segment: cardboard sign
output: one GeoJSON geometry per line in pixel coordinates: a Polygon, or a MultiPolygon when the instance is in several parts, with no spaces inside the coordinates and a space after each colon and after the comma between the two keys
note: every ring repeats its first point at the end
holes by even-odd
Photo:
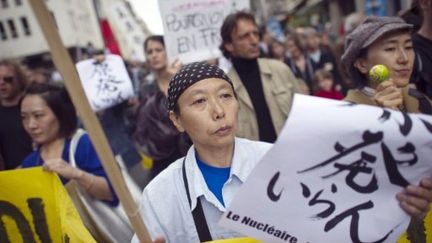
{"type": "Polygon", "coordinates": [[[402,113],[388,109],[300,95],[296,95],[290,116],[276,143],[264,157],[241,188],[221,220],[222,225],[252,237],[269,242],[396,242],[409,224],[410,218],[400,207],[395,195],[410,184],[418,184],[420,178],[432,175],[432,116],[402,113]]]}
{"type": "Polygon", "coordinates": [[[88,100],[93,110],[98,111],[114,106],[124,101],[133,96],[133,86],[123,61],[121,57],[117,55],[106,55],[104,61],[100,63],[96,62],[94,59],[90,59],[78,62],[76,65],[82,85],[88,100]]]}
{"type": "Polygon", "coordinates": [[[169,61],[171,62],[178,58],[184,64],[196,61],[202,61],[220,57],[221,55],[219,48],[221,42],[220,33],[220,28],[226,16],[233,11],[249,8],[249,1],[219,0],[159,0],[159,7],[162,16],[165,40],[165,44],[169,61]]]}
{"type": "Polygon", "coordinates": [[[53,173],[43,172],[40,166],[36,168],[13,170],[0,172],[0,215],[0,242],[95,242],[84,226],[75,208],[57,175],[53,173]]]}

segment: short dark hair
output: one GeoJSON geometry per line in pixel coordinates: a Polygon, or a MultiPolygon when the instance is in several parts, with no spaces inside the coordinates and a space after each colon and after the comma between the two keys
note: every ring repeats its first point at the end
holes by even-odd
{"type": "Polygon", "coordinates": [[[334,78],[333,74],[329,71],[325,69],[319,69],[315,71],[315,80],[318,85],[318,83],[319,81],[325,79],[329,79],[334,80],[334,78]]]}
{"type": "Polygon", "coordinates": [[[28,77],[26,76],[24,71],[21,65],[15,62],[8,60],[0,60],[0,66],[4,66],[12,68],[15,76],[15,80],[17,81],[19,88],[19,89],[22,93],[26,88],[28,84],[28,77]]]}
{"type": "Polygon", "coordinates": [[[160,43],[165,47],[164,39],[162,35],[152,35],[145,39],[144,44],[144,51],[146,51],[147,47],[149,41],[155,41],[160,43]]]}
{"type": "MultiPolygon", "coordinates": [[[[354,64],[350,65],[348,69],[344,68],[345,74],[353,81],[355,86],[360,89],[365,87],[366,85],[367,87],[367,75],[366,75],[359,71],[359,70],[354,64]]],[[[358,54],[357,58],[366,58],[367,52],[367,48],[362,48],[364,49],[361,49],[359,54],[358,54]]]]}
{"type": "Polygon", "coordinates": [[[69,95],[65,88],[60,86],[44,83],[31,83],[27,89],[24,97],[30,95],[39,95],[46,103],[48,107],[52,110],[58,121],[60,129],[59,134],[61,137],[70,138],[74,133],[77,128],[78,119],[77,114],[69,95]]]}
{"type": "Polygon", "coordinates": [[[286,39],[285,42],[289,41],[287,40],[292,40],[297,47],[302,52],[304,52],[304,45],[303,45],[299,35],[294,33],[291,33],[286,35],[286,39]]]}
{"type": "MultiPolygon", "coordinates": [[[[420,29],[423,23],[423,13],[421,10],[419,0],[413,0],[409,9],[402,12],[398,15],[408,23],[413,25],[414,27],[413,29],[415,33],[416,32],[420,29]]],[[[431,0],[431,2],[432,4],[432,0],[431,0]]]]}
{"type": "Polygon", "coordinates": [[[230,53],[224,46],[225,44],[233,42],[232,41],[232,32],[236,29],[238,20],[248,20],[252,22],[256,25],[257,25],[254,15],[248,12],[244,11],[239,11],[228,15],[225,19],[221,27],[220,35],[221,35],[222,42],[220,46],[220,49],[225,57],[230,58],[231,54],[230,53]]]}

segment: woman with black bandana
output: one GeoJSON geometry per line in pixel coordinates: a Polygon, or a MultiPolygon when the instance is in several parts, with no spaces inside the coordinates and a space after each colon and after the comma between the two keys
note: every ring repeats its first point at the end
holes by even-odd
{"type": "MultiPolygon", "coordinates": [[[[216,66],[203,63],[193,63],[183,67],[171,80],[168,92],[168,103],[169,117],[179,131],[187,133],[193,142],[193,146],[189,150],[184,158],[177,160],[155,178],[144,190],[140,203],[141,212],[151,237],[158,242],[193,242],[202,242],[219,239],[232,238],[242,236],[231,230],[220,227],[217,223],[237,191],[263,156],[271,147],[270,143],[254,141],[235,137],[239,104],[231,82],[224,72],[216,66]]],[[[426,193],[415,198],[427,202],[427,196],[432,197],[432,191],[426,193]]],[[[414,196],[408,196],[404,199],[409,205],[414,196]]],[[[132,242],[137,242],[137,238],[133,237],[132,242]]]]}

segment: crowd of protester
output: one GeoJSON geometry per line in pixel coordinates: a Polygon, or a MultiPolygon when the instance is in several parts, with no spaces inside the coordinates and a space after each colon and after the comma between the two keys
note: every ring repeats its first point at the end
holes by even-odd
{"type": "MultiPolygon", "coordinates": [[[[135,98],[97,113],[114,153],[122,157],[128,168],[140,165],[143,157],[151,158],[153,165],[144,169],[149,171],[142,187],[155,177],[144,192],[141,209],[153,239],[161,235],[170,242],[178,239],[182,242],[198,241],[196,230],[187,226],[196,224],[184,209],[200,200],[196,191],[191,192],[188,203],[178,186],[183,187],[180,169],[186,165],[189,187],[198,187],[214,197],[202,199],[203,209],[211,215],[207,222],[213,239],[237,236],[234,232],[222,229],[215,224],[227,199],[224,192],[236,190],[243,181],[242,173],[249,173],[249,167],[236,167],[240,163],[255,163],[278,137],[289,114],[293,96],[297,93],[382,107],[409,112],[432,114],[432,7],[432,0],[415,0],[412,8],[401,17],[366,17],[360,14],[353,14],[346,18],[343,32],[332,43],[327,32],[319,32],[312,26],[288,29],[283,40],[276,38],[264,27],[259,28],[253,15],[245,12],[238,12],[227,16],[221,28],[221,50],[230,66],[225,72],[214,65],[203,63],[182,66],[178,61],[169,64],[163,36],[149,36],[143,44],[147,63],[127,62],[135,94],[135,98]],[[385,64],[391,71],[390,80],[376,84],[366,75],[374,64],[385,64]],[[184,80],[184,75],[196,74],[199,68],[209,72],[201,78],[184,80]],[[239,183],[231,181],[224,185],[230,175],[228,167],[241,178],[239,183]],[[194,99],[194,89],[205,90],[209,98],[194,99]],[[218,134],[230,134],[226,138],[218,140],[205,133],[212,129],[218,134]],[[219,119],[226,119],[226,127],[212,127],[219,119]],[[207,102],[209,111],[199,110],[200,102],[207,102]],[[205,181],[192,181],[198,171],[205,181]],[[171,203],[155,208],[157,200],[171,203]],[[173,222],[185,225],[180,229],[172,226],[173,222]],[[173,204],[171,200],[183,200],[173,204]],[[221,89],[225,95],[218,96],[221,89]],[[167,215],[177,210],[176,215],[167,215]],[[216,174],[221,177],[210,179],[216,174]],[[185,161],[177,160],[185,156],[185,161]]],[[[0,170],[10,170],[35,166],[41,166],[60,175],[63,181],[76,180],[91,196],[117,205],[117,198],[87,135],[78,147],[77,167],[70,166],[67,153],[70,140],[80,123],[66,90],[50,71],[40,68],[30,70],[13,61],[4,60],[0,62],[0,170]]],[[[421,195],[406,193],[399,199],[404,210],[412,216],[422,216],[426,210],[423,206],[432,192],[432,182],[426,178],[420,186],[429,190],[421,195]]]]}

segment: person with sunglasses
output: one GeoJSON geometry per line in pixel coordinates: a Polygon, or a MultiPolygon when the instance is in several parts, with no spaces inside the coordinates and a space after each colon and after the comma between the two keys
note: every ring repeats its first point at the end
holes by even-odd
{"type": "Polygon", "coordinates": [[[27,79],[21,67],[17,64],[7,60],[0,60],[0,159],[3,158],[3,166],[5,170],[14,169],[21,164],[22,160],[32,151],[32,143],[30,138],[23,128],[21,121],[20,107],[19,104],[22,98],[27,85],[27,79]]]}

